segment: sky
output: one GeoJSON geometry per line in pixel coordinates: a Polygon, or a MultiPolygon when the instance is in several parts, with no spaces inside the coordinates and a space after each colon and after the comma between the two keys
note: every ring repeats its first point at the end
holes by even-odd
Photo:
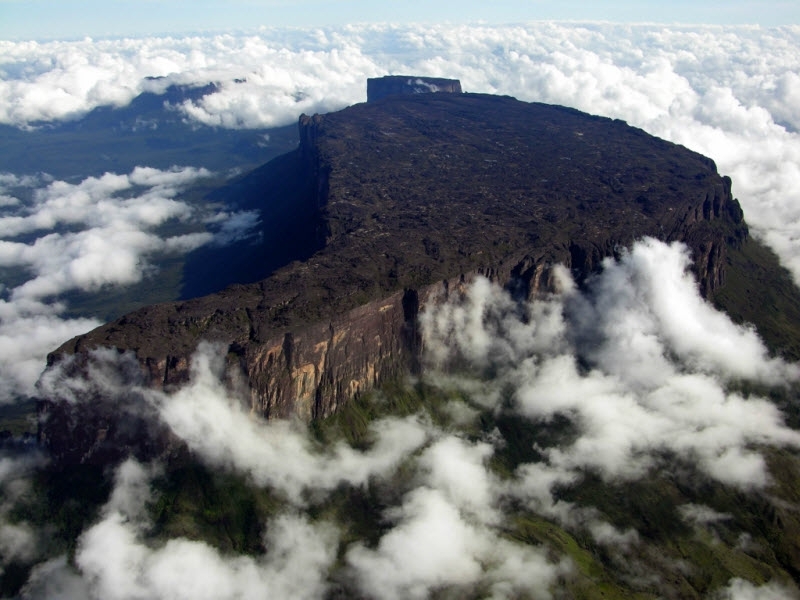
{"type": "Polygon", "coordinates": [[[225,2],[202,0],[61,0],[0,0],[0,39],[18,40],[69,39],[202,32],[217,32],[223,30],[252,30],[258,27],[313,27],[371,22],[396,23],[517,23],[538,20],[596,21],[701,24],[756,24],[768,27],[800,23],[800,5],[795,1],[699,0],[676,0],[669,2],[649,0],[562,0],[558,1],[526,0],[503,0],[491,3],[472,0],[431,2],[423,0],[377,2],[365,0],[233,0],[225,2]]]}

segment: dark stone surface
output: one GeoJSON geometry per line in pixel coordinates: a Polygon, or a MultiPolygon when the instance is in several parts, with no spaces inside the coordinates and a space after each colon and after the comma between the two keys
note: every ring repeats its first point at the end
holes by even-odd
{"type": "Polygon", "coordinates": [[[219,293],[188,301],[146,307],[66,343],[48,358],[53,366],[65,356],[105,345],[134,351],[148,385],[167,388],[187,380],[189,358],[200,340],[218,341],[228,347],[228,376],[245,382],[252,410],[269,417],[297,415],[305,419],[329,415],[352,396],[416,366],[419,343],[415,316],[435,296],[449,293],[479,273],[513,289],[519,297],[550,290],[550,268],[561,262],[581,281],[609,257],[643,236],[688,243],[703,293],[710,294],[723,283],[726,252],[746,238],[747,229],[729,179],[720,177],[712,160],[617,121],[598,117],[563,107],[526,103],[507,97],[467,94],[423,94],[392,96],[322,116],[300,118],[301,147],[294,156],[287,190],[299,190],[296,213],[287,194],[276,211],[265,205],[277,231],[282,223],[313,252],[307,260],[288,263],[259,283],[233,286],[219,293]]]}

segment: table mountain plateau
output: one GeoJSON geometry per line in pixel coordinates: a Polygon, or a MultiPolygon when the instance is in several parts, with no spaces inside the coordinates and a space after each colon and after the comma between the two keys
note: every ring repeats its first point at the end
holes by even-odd
{"type": "MultiPolygon", "coordinates": [[[[330,415],[353,397],[419,366],[421,347],[416,318],[426,304],[455,291],[465,282],[481,274],[526,298],[553,290],[552,266],[563,263],[581,283],[607,258],[644,236],[685,243],[691,249],[694,271],[704,295],[711,298],[725,287],[727,266],[749,237],[740,206],[731,193],[731,180],[719,175],[712,160],[617,121],[566,108],[483,94],[449,93],[394,94],[373,84],[370,101],[330,114],[300,117],[300,146],[227,187],[261,211],[265,241],[252,253],[238,257],[238,268],[269,275],[258,282],[234,285],[205,297],[145,307],[64,344],[48,357],[49,372],[61,367],[74,374],[82,371],[92,348],[111,347],[134,352],[140,368],[124,373],[124,380],[169,389],[188,380],[190,358],[201,340],[216,342],[226,348],[229,380],[243,383],[252,411],[267,418],[298,416],[306,421],[330,415]]],[[[72,413],[56,396],[42,402],[42,437],[56,455],[69,460],[91,460],[99,444],[130,444],[133,437],[115,424],[114,411],[84,408],[72,413]]]]}

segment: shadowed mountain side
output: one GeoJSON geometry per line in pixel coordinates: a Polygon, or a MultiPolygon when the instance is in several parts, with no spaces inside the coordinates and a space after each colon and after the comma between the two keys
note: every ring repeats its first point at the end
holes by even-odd
{"type": "MultiPolygon", "coordinates": [[[[719,175],[712,160],[619,122],[556,106],[525,103],[508,97],[443,93],[389,97],[326,115],[300,118],[300,149],[240,182],[245,196],[281,203],[270,209],[289,219],[294,206],[303,207],[283,239],[300,236],[281,258],[271,257],[274,267],[307,246],[311,230],[318,231],[322,248],[306,261],[287,264],[259,283],[233,286],[217,294],[187,301],[146,307],[66,343],[49,357],[51,367],[72,353],[79,355],[70,368],[80,370],[89,350],[102,345],[135,352],[147,384],[166,388],[186,381],[191,354],[201,340],[218,341],[228,349],[228,375],[246,384],[252,410],[267,417],[298,415],[305,420],[330,414],[351,398],[415,366],[420,349],[415,317],[426,304],[459,288],[462,282],[480,274],[509,287],[521,298],[554,289],[550,269],[559,262],[571,270],[578,283],[598,269],[604,257],[613,256],[642,236],[687,243],[692,252],[694,268],[703,293],[711,297],[724,283],[728,250],[740,247],[748,234],[738,202],[731,195],[730,180],[719,175]],[[259,181],[277,181],[278,195],[257,192],[259,181]],[[293,203],[291,189],[310,195],[293,203]],[[286,166],[286,179],[280,184],[277,165],[286,166]]],[[[256,272],[244,264],[241,271],[250,277],[256,272]]]]}
{"type": "Polygon", "coordinates": [[[227,210],[258,212],[260,221],[256,236],[221,246],[216,245],[204,246],[194,251],[186,257],[183,278],[182,298],[192,298],[216,292],[233,283],[251,283],[267,277],[277,269],[295,260],[304,261],[321,248],[319,232],[319,213],[313,180],[307,176],[301,154],[298,150],[283,155],[208,195],[206,199],[220,204],[227,210]]]}

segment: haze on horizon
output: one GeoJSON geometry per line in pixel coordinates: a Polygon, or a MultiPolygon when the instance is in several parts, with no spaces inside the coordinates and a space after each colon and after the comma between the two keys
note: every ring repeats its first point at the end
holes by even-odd
{"type": "Polygon", "coordinates": [[[800,7],[795,2],[774,0],[764,2],[711,0],[662,2],[623,0],[566,0],[559,2],[535,0],[504,0],[487,4],[476,0],[431,2],[412,0],[404,2],[371,2],[367,0],[235,0],[231,2],[173,0],[144,2],[133,0],[69,0],[55,3],[44,0],[0,0],[0,39],[26,40],[80,39],[88,36],[102,38],[127,36],[180,35],[232,31],[252,31],[257,28],[338,26],[357,23],[428,24],[442,23],[457,24],[481,23],[486,24],[524,23],[534,21],[557,21],[643,23],[783,26],[800,23],[800,7]]]}

